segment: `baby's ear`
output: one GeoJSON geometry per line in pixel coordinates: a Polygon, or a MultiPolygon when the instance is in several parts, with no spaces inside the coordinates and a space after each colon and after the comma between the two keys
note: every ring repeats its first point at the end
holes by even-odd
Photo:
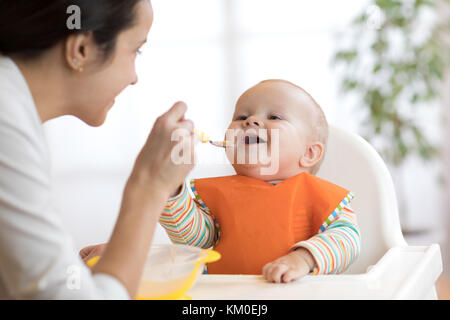
{"type": "Polygon", "coordinates": [[[321,159],[323,155],[324,151],[324,145],[320,142],[316,142],[314,143],[309,145],[300,159],[299,162],[300,167],[306,168],[310,168],[317,164],[321,159]]]}

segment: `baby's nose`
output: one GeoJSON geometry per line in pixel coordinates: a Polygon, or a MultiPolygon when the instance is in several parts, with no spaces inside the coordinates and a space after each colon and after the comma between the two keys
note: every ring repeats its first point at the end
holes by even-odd
{"type": "Polygon", "coordinates": [[[262,127],[263,125],[261,121],[255,117],[250,117],[246,119],[245,125],[247,126],[251,126],[262,127]]]}

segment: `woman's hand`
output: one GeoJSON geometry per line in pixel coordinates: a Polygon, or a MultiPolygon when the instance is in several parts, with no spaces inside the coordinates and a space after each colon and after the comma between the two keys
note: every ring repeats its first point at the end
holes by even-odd
{"type": "Polygon", "coordinates": [[[194,133],[194,126],[192,121],[183,118],[187,109],[186,103],[178,102],[167,112],[157,119],[145,145],[138,156],[132,173],[130,179],[137,181],[142,187],[151,185],[154,192],[155,187],[160,191],[165,192],[168,196],[181,185],[188,174],[194,166],[194,146],[196,141],[194,133]],[[184,162],[180,163],[180,154],[185,155],[184,162]]]}
{"type": "Polygon", "coordinates": [[[101,256],[106,246],[106,243],[102,244],[95,245],[89,246],[88,246],[82,249],[79,253],[80,256],[85,264],[92,258],[96,257],[97,256],[101,256]]]}
{"type": "Polygon", "coordinates": [[[194,167],[194,149],[195,137],[193,133],[193,122],[183,119],[187,108],[184,103],[178,102],[167,112],[158,118],[146,142],[137,158],[132,172],[123,193],[121,208],[115,227],[101,258],[91,270],[95,273],[105,273],[114,277],[123,283],[132,299],[136,294],[146,259],[158,220],[171,193],[181,185],[189,172],[194,167]],[[177,163],[176,159],[181,150],[184,155],[188,154],[192,157],[185,163],[177,163]],[[181,133],[182,141],[173,141],[172,136],[175,131],[181,133]]]}

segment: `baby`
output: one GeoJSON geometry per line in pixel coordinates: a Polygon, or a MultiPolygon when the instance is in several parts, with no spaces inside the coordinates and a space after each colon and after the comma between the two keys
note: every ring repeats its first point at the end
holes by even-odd
{"type": "MultiPolygon", "coordinates": [[[[287,81],[281,80],[266,80],[249,89],[238,99],[232,121],[226,135],[225,151],[237,174],[232,176],[192,180],[190,186],[195,197],[190,196],[187,185],[183,185],[174,197],[170,198],[160,218],[160,222],[173,242],[206,248],[213,247],[222,254],[222,259],[208,265],[208,273],[231,274],[262,274],[270,282],[291,282],[309,273],[318,274],[342,273],[358,256],[360,249],[360,238],[356,217],[349,204],[353,196],[349,191],[314,176],[319,169],[325,153],[328,134],[328,125],[324,114],[317,102],[303,89],[287,81]]],[[[80,253],[84,261],[101,254],[105,245],[85,247],[80,253]]]]}
{"type": "Polygon", "coordinates": [[[324,158],[328,134],[328,126],[324,113],[318,104],[306,91],[294,84],[284,80],[266,80],[249,89],[238,99],[232,121],[226,136],[226,153],[236,172],[233,176],[192,180],[190,185],[195,197],[190,196],[187,185],[182,186],[180,192],[169,200],[159,220],[173,242],[206,248],[213,247],[223,255],[220,261],[208,265],[208,273],[233,274],[262,274],[269,282],[291,282],[309,273],[318,274],[338,273],[345,270],[359,255],[360,239],[355,215],[349,205],[353,196],[349,191],[315,176],[324,158]],[[267,152],[265,160],[254,153],[262,148],[267,152]],[[272,166],[276,160],[275,170],[264,170],[272,166]]]}

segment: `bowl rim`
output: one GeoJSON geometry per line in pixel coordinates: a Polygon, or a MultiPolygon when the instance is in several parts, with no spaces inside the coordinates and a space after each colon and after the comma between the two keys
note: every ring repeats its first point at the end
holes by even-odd
{"type": "Polygon", "coordinates": [[[174,247],[183,248],[188,250],[194,253],[198,253],[198,255],[195,259],[187,261],[177,262],[168,262],[164,263],[152,264],[151,267],[153,268],[158,267],[156,268],[167,266],[177,266],[189,264],[194,264],[198,262],[203,256],[207,254],[206,249],[201,248],[183,244],[156,244],[151,246],[147,255],[147,259],[146,264],[147,266],[149,264],[148,261],[152,252],[152,250],[160,248],[167,248],[174,247]]]}

